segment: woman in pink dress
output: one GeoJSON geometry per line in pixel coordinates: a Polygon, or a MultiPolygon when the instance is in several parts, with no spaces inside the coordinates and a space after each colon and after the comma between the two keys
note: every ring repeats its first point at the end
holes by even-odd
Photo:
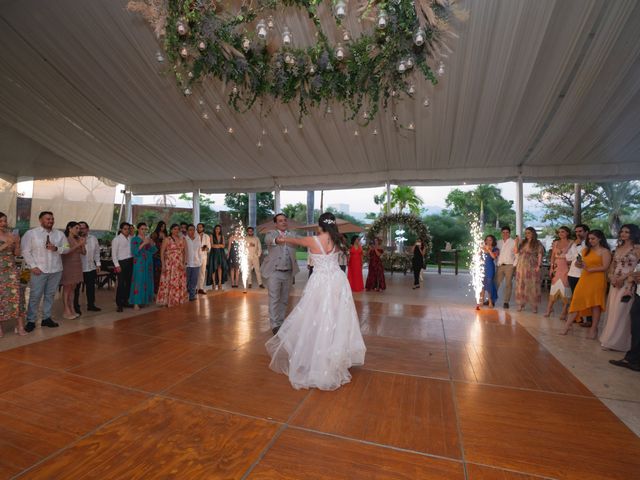
{"type": "Polygon", "coordinates": [[[566,319],[571,298],[571,289],[568,282],[568,274],[570,262],[566,260],[566,256],[572,244],[570,237],[570,228],[563,226],[558,229],[557,233],[559,238],[553,242],[550,263],[551,288],[548,301],[547,310],[544,316],[549,318],[553,312],[553,307],[556,301],[561,300],[563,307],[560,317],[561,321],[566,319]]]}
{"type": "Polygon", "coordinates": [[[353,236],[351,242],[351,246],[349,252],[347,275],[352,292],[360,292],[364,290],[364,283],[362,269],[362,256],[363,250],[358,236],[353,236]]]}
{"type": "Polygon", "coordinates": [[[159,305],[170,307],[184,303],[188,301],[188,295],[186,285],[186,254],[185,241],[180,234],[180,228],[178,224],[172,224],[170,230],[170,235],[164,239],[161,249],[162,270],[156,303],[159,305]]]}
{"type": "Polygon", "coordinates": [[[73,299],[76,286],[83,282],[83,272],[81,255],[85,255],[86,251],[85,247],[86,239],[80,236],[80,226],[78,222],[72,221],[67,224],[64,234],[65,233],[69,246],[69,250],[62,256],[63,271],[60,283],[63,287],[63,302],[64,308],[63,319],[76,319],[79,315],[75,311],[73,299]]]}

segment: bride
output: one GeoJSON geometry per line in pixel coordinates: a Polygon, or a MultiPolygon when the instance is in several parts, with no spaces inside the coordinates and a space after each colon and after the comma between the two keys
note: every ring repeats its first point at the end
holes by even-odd
{"type": "Polygon", "coordinates": [[[346,248],[333,214],[326,212],[319,217],[319,235],[311,237],[293,238],[282,236],[277,238],[275,242],[307,247],[312,258],[314,269],[299,302],[284,322],[278,333],[265,344],[271,358],[270,368],[279,373],[287,374],[294,389],[314,387],[323,390],[334,390],[351,380],[350,367],[363,364],[366,350],[360,329],[359,321],[348,280],[338,263],[338,253],[346,248]]]}

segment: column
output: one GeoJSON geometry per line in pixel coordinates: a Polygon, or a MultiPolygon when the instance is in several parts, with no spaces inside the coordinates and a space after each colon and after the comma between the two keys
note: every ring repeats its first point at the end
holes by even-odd
{"type": "Polygon", "coordinates": [[[193,198],[192,204],[193,212],[193,222],[196,226],[200,221],[200,202],[199,204],[200,190],[198,189],[194,189],[192,198],[193,198]]]}
{"type": "Polygon", "coordinates": [[[280,213],[281,213],[280,206],[280,187],[276,185],[274,193],[275,214],[280,213]]]}
{"type": "Polygon", "coordinates": [[[517,178],[516,189],[516,235],[520,235],[522,239],[523,231],[523,180],[521,175],[517,178]]]}
{"type": "Polygon", "coordinates": [[[249,192],[248,195],[248,225],[255,229],[257,221],[257,192],[249,192]]]}
{"type": "Polygon", "coordinates": [[[125,198],[125,221],[131,224],[133,223],[132,212],[132,203],[131,192],[129,188],[125,186],[124,200],[125,198]]]}

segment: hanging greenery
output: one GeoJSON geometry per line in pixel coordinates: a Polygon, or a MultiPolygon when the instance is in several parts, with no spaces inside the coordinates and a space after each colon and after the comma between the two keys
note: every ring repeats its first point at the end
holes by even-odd
{"type": "Polygon", "coordinates": [[[363,110],[364,123],[371,121],[381,105],[386,108],[390,97],[415,94],[410,79],[415,70],[435,85],[437,78],[427,60],[433,59],[441,44],[449,8],[449,0],[351,0],[348,5],[344,0],[244,0],[223,6],[213,0],[142,0],[129,2],[129,10],[140,12],[153,24],[157,34],[164,37],[166,52],[173,65],[178,84],[186,95],[190,95],[204,77],[211,76],[232,85],[228,103],[237,111],[247,111],[258,101],[273,100],[287,103],[297,100],[300,117],[308,113],[310,108],[333,102],[341,103],[351,120],[363,110]],[[316,44],[306,47],[296,47],[292,37],[285,41],[284,35],[274,48],[271,14],[284,7],[296,7],[305,11],[315,28],[316,44]],[[370,26],[357,38],[351,38],[347,31],[341,44],[332,44],[323,29],[319,15],[319,6],[326,2],[336,24],[340,26],[348,10],[370,26]]]}

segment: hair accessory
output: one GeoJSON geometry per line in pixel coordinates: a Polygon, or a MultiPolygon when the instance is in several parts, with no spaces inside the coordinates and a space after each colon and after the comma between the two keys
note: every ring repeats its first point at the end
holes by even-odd
{"type": "Polygon", "coordinates": [[[327,224],[334,224],[336,223],[335,220],[329,219],[324,219],[323,218],[322,223],[327,224]]]}

